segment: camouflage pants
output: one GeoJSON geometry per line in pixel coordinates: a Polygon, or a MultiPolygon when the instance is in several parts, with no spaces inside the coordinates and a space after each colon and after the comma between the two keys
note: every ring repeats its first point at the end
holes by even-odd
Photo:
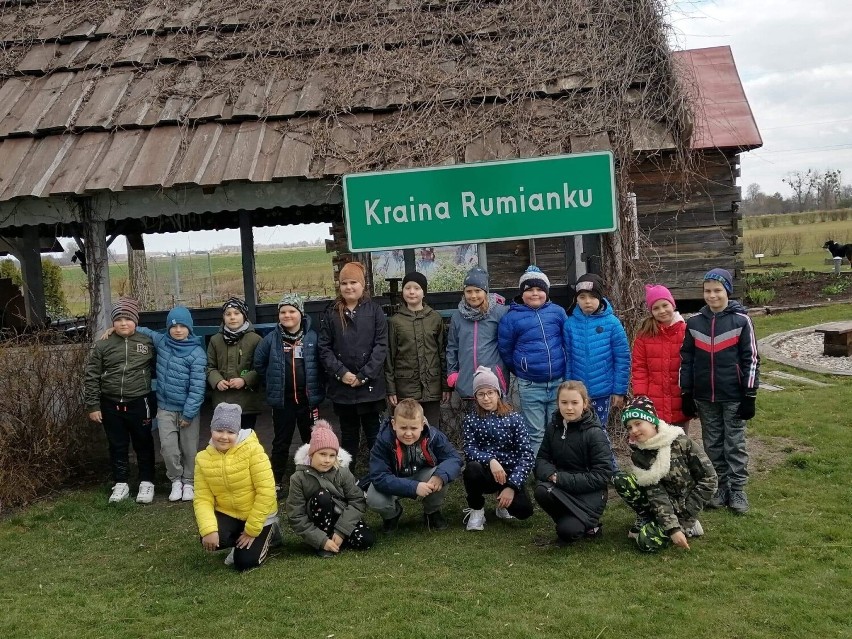
{"type": "Polygon", "coordinates": [[[662,527],[655,521],[650,503],[643,487],[639,486],[634,475],[622,472],[614,474],[613,483],[616,491],[621,498],[639,517],[643,522],[637,532],[636,542],[639,549],[644,552],[656,552],[671,544],[671,540],[662,527]]]}

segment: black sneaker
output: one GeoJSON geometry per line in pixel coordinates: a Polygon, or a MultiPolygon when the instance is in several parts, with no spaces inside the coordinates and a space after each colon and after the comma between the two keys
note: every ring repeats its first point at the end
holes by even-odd
{"type": "Polygon", "coordinates": [[[749,510],[749,503],[747,498],[745,492],[740,489],[738,490],[731,490],[727,502],[728,508],[736,514],[746,514],[749,510]]]}
{"type": "Polygon", "coordinates": [[[711,509],[719,509],[724,507],[728,504],[729,498],[729,492],[727,486],[722,486],[720,485],[712,498],[706,503],[706,508],[711,509]]]}
{"type": "Polygon", "coordinates": [[[326,559],[335,557],[336,553],[324,549],[320,549],[316,551],[316,554],[319,558],[326,559]]]}
{"type": "Polygon", "coordinates": [[[383,520],[383,525],[382,529],[383,533],[388,534],[393,534],[397,530],[399,521],[403,513],[402,507],[398,503],[398,514],[392,518],[383,520]]]}
{"type": "Polygon", "coordinates": [[[424,522],[427,528],[431,531],[441,531],[448,528],[448,523],[446,519],[440,511],[428,514],[424,513],[424,522]]]}

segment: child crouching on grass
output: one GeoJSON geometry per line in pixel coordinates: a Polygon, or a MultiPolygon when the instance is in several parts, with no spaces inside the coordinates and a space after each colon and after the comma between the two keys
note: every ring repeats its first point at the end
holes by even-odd
{"type": "Polygon", "coordinates": [[[273,533],[278,534],[277,502],[270,462],[253,429],[241,429],[241,409],[239,405],[223,403],[216,406],[211,422],[211,444],[196,456],[194,510],[203,549],[210,551],[233,548],[225,561],[226,565],[234,565],[239,572],[259,566],[265,560],[273,533]]]}
{"type": "Polygon", "coordinates": [[[367,550],[375,543],[374,534],[363,521],[366,505],[365,494],[348,468],[352,458],[348,452],[340,447],[338,440],[327,420],[319,419],[313,428],[309,443],[303,444],[295,454],[296,471],[290,478],[290,489],[286,503],[288,518],[294,532],[322,558],[331,558],[344,549],[367,550]]]}
{"type": "Polygon", "coordinates": [[[703,536],[704,532],[698,516],[717,489],[717,476],[713,466],[702,450],[678,427],[669,425],[658,417],[650,398],[639,395],[629,402],[622,415],[622,421],[628,429],[631,449],[632,473],[616,473],[614,480],[615,489],[623,501],[636,512],[636,519],[627,536],[635,539],[640,550],[647,552],[655,552],[671,544],[689,550],[687,538],[703,536]]]}

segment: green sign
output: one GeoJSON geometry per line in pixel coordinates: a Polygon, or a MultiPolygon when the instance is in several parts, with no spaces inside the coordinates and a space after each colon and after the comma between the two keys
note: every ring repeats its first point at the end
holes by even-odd
{"type": "Polygon", "coordinates": [[[601,152],[347,175],[343,178],[344,202],[350,250],[360,252],[513,239],[610,232],[617,229],[617,204],[612,152],[601,152]]]}

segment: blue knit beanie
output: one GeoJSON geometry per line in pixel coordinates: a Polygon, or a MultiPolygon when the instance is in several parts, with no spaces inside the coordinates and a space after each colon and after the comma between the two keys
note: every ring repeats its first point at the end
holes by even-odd
{"type": "Polygon", "coordinates": [[[474,267],[466,275],[463,283],[463,287],[473,286],[474,287],[479,288],[487,292],[489,291],[489,275],[487,271],[480,267],[474,267]]]}
{"type": "Polygon", "coordinates": [[[721,282],[729,295],[733,295],[733,278],[730,272],[721,268],[714,268],[704,275],[704,281],[716,281],[721,282]]]}
{"type": "Polygon", "coordinates": [[[193,324],[193,320],[189,309],[183,306],[176,306],[168,314],[166,322],[166,328],[168,329],[175,325],[181,325],[186,326],[189,330],[190,334],[193,334],[194,325],[193,324]]]}

